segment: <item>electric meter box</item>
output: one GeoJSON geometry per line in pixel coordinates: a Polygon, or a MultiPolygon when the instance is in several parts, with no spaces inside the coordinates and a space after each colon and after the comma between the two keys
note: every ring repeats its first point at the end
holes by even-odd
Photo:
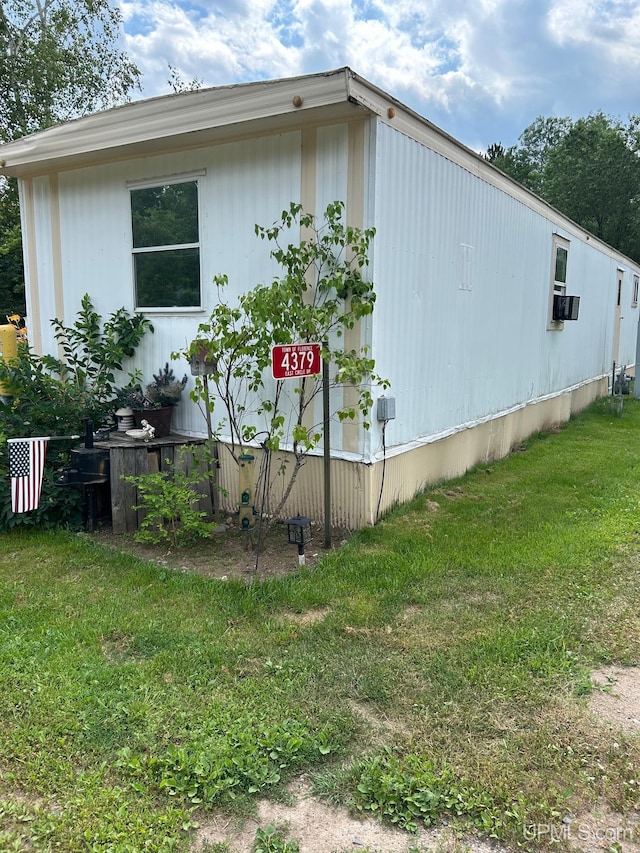
{"type": "Polygon", "coordinates": [[[396,415],[396,400],[392,397],[381,396],[377,400],[377,409],[376,414],[377,420],[382,422],[395,419],[396,415]]]}

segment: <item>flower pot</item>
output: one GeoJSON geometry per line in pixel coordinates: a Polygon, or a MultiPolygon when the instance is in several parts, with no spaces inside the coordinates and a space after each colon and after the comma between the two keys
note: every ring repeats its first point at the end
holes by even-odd
{"type": "Polygon", "coordinates": [[[171,431],[171,426],[172,412],[174,407],[168,406],[169,407],[156,408],[134,409],[134,419],[136,428],[141,428],[143,418],[155,429],[155,438],[167,437],[171,431]]]}

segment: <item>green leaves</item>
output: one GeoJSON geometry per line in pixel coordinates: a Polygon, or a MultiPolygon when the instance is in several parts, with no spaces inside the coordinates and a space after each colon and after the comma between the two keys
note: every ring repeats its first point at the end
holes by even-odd
{"type": "Polygon", "coordinates": [[[375,365],[364,347],[346,349],[343,344],[347,332],[374,310],[375,290],[365,273],[375,229],[359,229],[345,223],[345,203],[336,201],[328,205],[320,222],[295,202],[283,211],[279,220],[269,226],[255,225],[256,236],[271,244],[270,256],[281,266],[281,273],[273,281],[242,292],[234,304],[226,300],[227,276],[221,273],[213,279],[219,296],[209,319],[198,327],[197,340],[184,354],[188,359],[196,352],[216,367],[209,374],[218,400],[208,396],[203,379],[197,378],[194,397],[205,412],[211,412],[218,401],[226,414],[218,428],[230,432],[232,454],[237,458],[245,441],[260,440],[269,450],[291,449],[295,459],[281,505],[285,499],[306,455],[314,450],[322,439],[322,425],[313,423],[314,402],[323,389],[318,377],[273,382],[270,377],[272,346],[304,342],[323,342],[323,360],[336,366],[332,387],[347,385],[354,389],[356,401],[340,407],[332,414],[339,420],[361,418],[366,429],[372,401],[370,386],[375,382],[386,388],[389,384],[373,373],[375,365]]]}
{"type": "Polygon", "coordinates": [[[362,761],[352,774],[355,782],[355,804],[358,809],[373,812],[409,831],[415,832],[419,825],[429,826],[444,819],[459,818],[493,838],[503,836],[505,825],[521,828],[521,811],[516,803],[498,801],[486,791],[459,778],[447,767],[438,767],[434,761],[423,755],[411,754],[400,757],[386,748],[382,753],[362,761]]]}
{"type": "Polygon", "coordinates": [[[259,828],[256,832],[253,853],[299,853],[299,843],[294,839],[286,840],[278,829],[271,824],[263,829],[259,828]]]}
{"type": "Polygon", "coordinates": [[[127,99],[132,89],[138,86],[139,70],[119,48],[121,12],[107,0],[9,0],[0,4],[0,142],[7,141],[98,109],[112,106],[127,99]]]}
{"type": "Polygon", "coordinates": [[[136,486],[140,497],[140,505],[134,509],[145,509],[145,516],[134,536],[137,541],[157,544],[165,542],[173,547],[186,543],[210,537],[214,525],[206,521],[207,513],[197,509],[196,504],[199,498],[198,486],[208,479],[208,474],[198,464],[188,472],[187,457],[193,454],[196,460],[195,448],[187,446],[179,449],[178,464],[170,465],[164,470],[148,474],[124,477],[125,481],[136,486]]]}
{"type": "Polygon", "coordinates": [[[538,118],[522,132],[518,145],[505,149],[500,143],[490,146],[485,156],[492,163],[528,188],[535,192],[585,228],[632,258],[640,259],[640,220],[636,205],[640,194],[640,177],[638,116],[630,116],[627,125],[598,112],[573,122],[569,117],[538,118]]]}
{"type": "Polygon", "coordinates": [[[283,775],[287,775],[304,760],[315,754],[323,744],[308,726],[292,718],[286,718],[276,722],[267,718],[266,714],[251,708],[243,712],[219,709],[215,722],[208,725],[208,730],[201,736],[184,745],[169,745],[162,754],[133,755],[127,747],[121,751],[118,764],[134,777],[153,780],[161,793],[197,804],[211,805],[235,799],[240,794],[253,794],[278,784],[283,775]]]}
{"type": "Polygon", "coordinates": [[[110,401],[115,397],[116,371],[122,371],[125,360],[133,357],[138,346],[147,331],[153,332],[153,327],[149,320],[141,315],[131,315],[124,307],[117,309],[102,325],[102,317],[94,310],[89,294],[84,294],[75,324],[67,327],[57,318],[50,321],[55,330],[55,337],[64,352],[64,361],[46,355],[43,360],[49,370],[58,374],[62,379],[82,390],[90,391],[98,400],[110,401]]]}
{"type": "MultiPolygon", "coordinates": [[[[0,378],[13,390],[13,397],[0,405],[1,438],[43,435],[65,435],[81,433],[83,418],[89,418],[97,426],[112,414],[116,388],[116,373],[134,353],[144,334],[154,327],[142,316],[130,316],[124,308],[117,309],[103,324],[102,319],[94,310],[89,296],[85,294],[75,323],[67,328],[57,319],[52,321],[57,339],[62,347],[65,361],[49,356],[37,356],[25,346],[20,346],[18,358],[7,364],[0,359],[0,378]]],[[[14,516],[10,509],[6,443],[0,440],[0,531],[18,524],[35,524],[46,526],[63,523],[77,525],[81,519],[79,509],[81,493],[75,490],[57,488],[55,481],[66,461],[65,455],[72,443],[52,442],[47,451],[41,506],[31,513],[14,516]]]]}

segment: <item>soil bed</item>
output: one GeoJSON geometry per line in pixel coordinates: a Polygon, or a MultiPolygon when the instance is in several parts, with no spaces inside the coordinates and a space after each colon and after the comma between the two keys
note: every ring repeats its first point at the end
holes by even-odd
{"type": "MultiPolygon", "coordinates": [[[[236,519],[228,518],[209,539],[176,548],[165,545],[155,545],[136,542],[133,533],[115,535],[110,527],[100,528],[90,535],[97,541],[113,550],[124,551],[174,570],[194,572],[206,577],[217,578],[239,578],[250,581],[285,575],[297,572],[299,568],[297,547],[288,543],[286,527],[282,524],[274,524],[265,536],[260,537],[257,526],[253,531],[240,531],[236,519]]],[[[312,568],[327,552],[324,547],[324,527],[312,525],[313,539],[305,548],[305,564],[312,568]]],[[[332,550],[345,544],[352,533],[344,528],[333,528],[331,538],[332,550]]]]}

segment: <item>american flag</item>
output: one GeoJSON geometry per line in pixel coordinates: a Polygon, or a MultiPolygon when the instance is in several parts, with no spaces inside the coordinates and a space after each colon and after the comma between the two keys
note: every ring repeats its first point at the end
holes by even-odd
{"type": "Polygon", "coordinates": [[[9,461],[9,472],[11,484],[12,512],[17,513],[23,513],[37,508],[39,504],[48,437],[40,438],[14,439],[8,439],[9,461]]]}

